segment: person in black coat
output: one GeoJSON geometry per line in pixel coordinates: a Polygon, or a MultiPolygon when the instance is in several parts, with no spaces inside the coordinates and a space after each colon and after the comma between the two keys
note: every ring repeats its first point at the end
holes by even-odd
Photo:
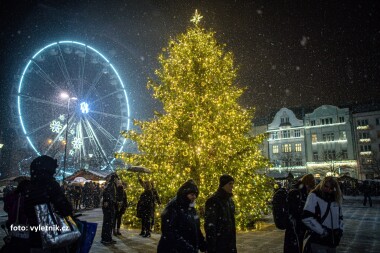
{"type": "Polygon", "coordinates": [[[205,222],[204,227],[206,232],[207,250],[208,253],[237,253],[236,242],[235,211],[235,206],[232,198],[233,194],[232,194],[234,183],[234,179],[229,175],[222,175],[219,180],[219,188],[211,197],[207,199],[205,207],[205,222]]]}
{"type": "Polygon", "coordinates": [[[115,215],[115,219],[114,230],[113,232],[114,236],[121,235],[120,231],[122,216],[125,212],[127,207],[127,197],[123,184],[122,184],[119,179],[116,191],[116,195],[117,207],[115,215]]]}
{"type": "Polygon", "coordinates": [[[114,227],[115,216],[116,206],[116,181],[118,180],[118,176],[114,173],[109,176],[108,181],[104,189],[103,194],[103,201],[102,206],[103,216],[103,220],[101,238],[101,243],[107,246],[116,243],[116,241],[112,239],[112,231],[114,227]]]}
{"type": "Polygon", "coordinates": [[[303,224],[302,219],[303,208],[304,208],[308,194],[315,186],[315,180],[313,174],[307,174],[301,178],[301,180],[294,185],[293,189],[289,191],[288,198],[289,222],[287,228],[286,226],[284,241],[284,253],[302,253],[303,243],[304,236],[306,232],[306,226],[303,224]]]}
{"type": "MultiPolygon", "coordinates": [[[[58,182],[55,180],[54,175],[58,166],[57,160],[45,155],[38,157],[31,162],[30,169],[31,181],[25,195],[25,205],[27,218],[30,226],[38,226],[38,222],[34,206],[40,204],[51,203],[55,211],[62,216],[69,216],[73,215],[73,207],[64,194],[58,182]]],[[[41,236],[39,231],[30,231],[30,240],[31,252],[40,252],[42,248],[41,236]]],[[[48,252],[59,252],[66,249],[55,249],[48,252]]]]}
{"type": "Polygon", "coordinates": [[[140,196],[137,206],[137,217],[141,219],[141,223],[142,227],[141,231],[140,236],[145,237],[149,237],[151,236],[150,229],[151,218],[153,214],[154,206],[154,196],[153,194],[151,185],[149,181],[143,181],[144,191],[140,196]]]}
{"type": "Polygon", "coordinates": [[[199,192],[197,187],[193,180],[187,180],[179,189],[176,196],[166,206],[161,216],[161,226],[162,234],[157,249],[157,253],[197,253],[200,249],[203,253],[206,249],[206,244],[205,239],[200,229],[200,221],[195,208],[194,205],[199,192]]]}

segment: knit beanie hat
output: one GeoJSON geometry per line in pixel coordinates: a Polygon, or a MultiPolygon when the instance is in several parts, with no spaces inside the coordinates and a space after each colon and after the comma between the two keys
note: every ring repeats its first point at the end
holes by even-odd
{"type": "Polygon", "coordinates": [[[228,183],[232,181],[234,181],[233,177],[229,175],[225,174],[221,176],[219,180],[219,188],[221,188],[228,183]]]}

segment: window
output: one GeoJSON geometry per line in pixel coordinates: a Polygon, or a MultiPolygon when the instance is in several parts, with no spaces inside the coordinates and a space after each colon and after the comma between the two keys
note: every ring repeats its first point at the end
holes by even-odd
{"type": "Polygon", "coordinates": [[[371,145],[360,145],[360,151],[362,152],[371,151],[371,145]]]}
{"type": "Polygon", "coordinates": [[[314,133],[312,135],[312,143],[316,143],[317,141],[317,135],[318,134],[314,133]]]}
{"type": "Polygon", "coordinates": [[[324,160],[334,160],[336,158],[336,154],[335,150],[326,150],[328,151],[324,151],[323,154],[324,160]]]}
{"type": "Polygon", "coordinates": [[[334,141],[334,133],[326,133],[328,134],[324,134],[322,135],[323,141],[327,141],[325,142],[330,141],[334,141]]]}
{"type": "Polygon", "coordinates": [[[283,135],[280,137],[285,138],[290,138],[290,130],[284,130],[286,131],[281,131],[281,135],[283,135]]]}
{"type": "Polygon", "coordinates": [[[300,137],[301,135],[301,131],[299,130],[294,130],[294,137],[300,137]]]}
{"type": "Polygon", "coordinates": [[[344,116],[340,116],[339,118],[339,122],[342,123],[346,122],[345,121],[344,116]]]}
{"type": "Polygon", "coordinates": [[[289,117],[282,117],[281,119],[281,123],[289,123],[289,117]]]}
{"type": "Polygon", "coordinates": [[[272,139],[278,139],[278,132],[272,132],[271,135],[272,135],[272,139]]]}
{"type": "Polygon", "coordinates": [[[380,118],[376,118],[376,125],[380,125],[380,118]]]}
{"type": "Polygon", "coordinates": [[[313,152],[313,159],[314,161],[318,161],[319,160],[318,153],[317,152],[313,152]]]}
{"type": "Polygon", "coordinates": [[[379,140],[380,136],[380,131],[377,131],[377,137],[379,140]]]}
{"type": "Polygon", "coordinates": [[[273,145],[272,148],[272,152],[275,154],[279,153],[279,149],[278,145],[273,145]]]}
{"type": "Polygon", "coordinates": [[[283,153],[287,153],[291,152],[291,144],[283,144],[282,147],[282,151],[283,153]]]}
{"type": "Polygon", "coordinates": [[[301,152],[302,151],[302,147],[301,143],[296,143],[295,146],[295,151],[297,152],[301,152]]]}
{"type": "Polygon", "coordinates": [[[348,155],[347,150],[342,150],[341,153],[341,158],[344,159],[348,159],[348,155]]]}
{"type": "Polygon", "coordinates": [[[340,131],[339,134],[339,139],[342,140],[346,140],[347,139],[346,136],[346,131],[340,131]]]}
{"type": "Polygon", "coordinates": [[[369,132],[360,132],[359,135],[359,139],[369,139],[370,137],[370,136],[369,132]]]}
{"type": "Polygon", "coordinates": [[[298,159],[295,161],[295,165],[298,166],[302,166],[303,164],[302,165],[302,160],[298,159]]]}
{"type": "Polygon", "coordinates": [[[368,119],[363,119],[365,120],[358,120],[357,123],[358,126],[367,126],[368,124],[368,119]]]}
{"type": "Polygon", "coordinates": [[[325,118],[321,119],[321,124],[323,125],[332,124],[332,118],[325,118]]]}
{"type": "Polygon", "coordinates": [[[315,120],[311,120],[310,123],[311,126],[315,126],[316,125],[315,120]]]}

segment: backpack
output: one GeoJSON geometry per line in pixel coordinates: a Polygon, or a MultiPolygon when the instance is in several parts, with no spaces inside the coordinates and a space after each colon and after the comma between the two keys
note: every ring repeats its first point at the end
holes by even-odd
{"type": "Polygon", "coordinates": [[[289,223],[289,218],[288,197],[288,193],[286,189],[284,188],[280,188],[274,193],[272,201],[272,212],[274,221],[277,228],[283,230],[287,228],[289,223]]]}

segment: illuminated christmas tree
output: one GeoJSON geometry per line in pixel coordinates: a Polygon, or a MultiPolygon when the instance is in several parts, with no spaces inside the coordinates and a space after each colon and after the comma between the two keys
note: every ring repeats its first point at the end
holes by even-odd
{"type": "MultiPolygon", "coordinates": [[[[237,209],[237,227],[243,229],[252,221],[258,218],[267,211],[273,185],[265,176],[256,174],[256,170],[268,166],[267,161],[261,154],[258,146],[263,140],[265,136],[253,136],[249,134],[252,126],[253,110],[244,109],[237,102],[244,91],[237,87],[235,82],[237,71],[233,61],[233,53],[225,51],[225,46],[217,43],[214,32],[204,29],[200,24],[202,16],[196,11],[192,19],[192,24],[185,33],[169,41],[169,45],[159,56],[160,68],[155,72],[157,79],[148,81],[148,88],[153,90],[154,97],[163,103],[163,113],[159,113],[150,121],[135,121],[134,124],[139,127],[139,131],[125,131],[122,136],[136,142],[139,154],[118,154],[118,158],[122,158],[129,164],[146,166],[154,173],[145,178],[153,181],[165,205],[174,195],[181,184],[192,177],[197,183],[201,192],[196,202],[201,214],[206,200],[217,189],[219,177],[223,174],[230,174],[235,178],[234,199],[237,209]]],[[[122,176],[129,184],[129,198],[133,203],[137,203],[137,199],[142,190],[138,185],[134,174],[122,172],[122,176]]],[[[135,209],[131,208],[125,218],[130,222],[134,221],[135,209]]]]}

